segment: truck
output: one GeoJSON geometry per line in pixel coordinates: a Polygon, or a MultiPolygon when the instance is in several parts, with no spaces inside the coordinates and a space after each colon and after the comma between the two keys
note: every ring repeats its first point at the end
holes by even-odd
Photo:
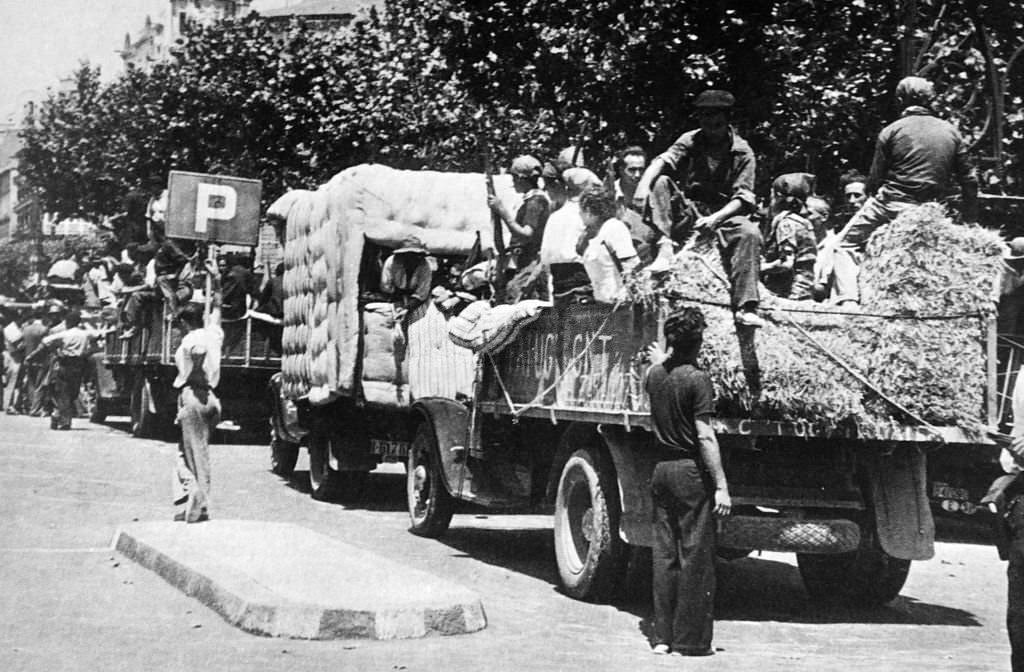
{"type": "MultiPolygon", "coordinates": [[[[474,238],[492,250],[484,175],[397,171],[380,166],[358,166],[342,172],[317,191],[288,194],[271,208],[285,221],[285,318],[282,371],[271,383],[273,470],[289,474],[302,447],[308,450],[313,497],[356,497],[370,470],[383,461],[405,462],[410,532],[427,537],[442,537],[461,502],[499,511],[540,511],[552,513],[555,555],[562,590],[581,600],[606,601],[618,591],[632,550],[652,546],[650,479],[655,462],[649,405],[643,388],[642,350],[658,339],[669,305],[666,300],[553,305],[500,327],[503,350],[467,349],[449,339],[446,316],[431,302],[404,323],[396,321],[393,307],[375,291],[380,258],[411,230],[419,233],[438,260],[439,275],[469,254],[474,238]]],[[[974,337],[961,355],[981,368],[969,374],[979,395],[974,427],[913,421],[914,413],[895,412],[871,426],[827,425],[813,420],[760,418],[740,410],[714,419],[733,498],[734,514],[718,522],[718,553],[738,558],[754,550],[795,553],[803,582],[812,597],[869,605],[885,604],[899,594],[913,561],[930,558],[934,551],[933,505],[951,495],[948,490],[929,492],[928,454],[941,448],[960,456],[963,464],[993,466],[998,449],[981,428],[1005,425],[1019,344],[999,337],[995,310],[970,316],[974,337]]],[[[751,333],[736,333],[746,366],[759,347],[751,333]]]]}

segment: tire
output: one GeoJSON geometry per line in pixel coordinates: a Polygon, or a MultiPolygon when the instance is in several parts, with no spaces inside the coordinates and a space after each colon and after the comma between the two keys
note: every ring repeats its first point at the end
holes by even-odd
{"type": "Polygon", "coordinates": [[[149,381],[141,376],[132,389],[130,400],[130,413],[131,425],[130,429],[132,436],[140,438],[155,438],[158,432],[159,419],[157,415],[149,409],[152,403],[152,393],[149,381]]]}
{"type": "Polygon", "coordinates": [[[299,444],[288,442],[275,436],[271,438],[270,449],[271,472],[279,476],[288,477],[293,474],[297,461],[299,453],[299,444]]]}
{"type": "Polygon", "coordinates": [[[879,542],[872,517],[871,523],[861,525],[861,545],[855,552],[833,555],[797,554],[799,570],[808,594],[815,599],[861,607],[879,607],[895,599],[904,585],[910,569],[911,561],[894,558],[883,551],[879,542]]]}
{"type": "Polygon", "coordinates": [[[309,464],[309,476],[311,495],[315,500],[324,501],[353,502],[359,499],[366,485],[368,473],[360,471],[337,471],[330,467],[329,456],[332,441],[330,437],[321,435],[311,435],[308,441],[309,464]]]}
{"type": "Polygon", "coordinates": [[[410,518],[410,531],[419,536],[437,539],[447,531],[454,513],[455,501],[444,484],[439,462],[438,451],[435,437],[428,423],[422,422],[418,427],[408,454],[406,466],[407,496],[407,506],[410,518]]]}
{"type": "Polygon", "coordinates": [[[606,602],[613,598],[628,555],[628,548],[619,536],[618,524],[620,512],[614,468],[602,452],[593,448],[582,448],[572,453],[562,470],[556,494],[554,521],[554,542],[557,564],[563,589],[569,595],[578,599],[597,602],[606,602]]]}

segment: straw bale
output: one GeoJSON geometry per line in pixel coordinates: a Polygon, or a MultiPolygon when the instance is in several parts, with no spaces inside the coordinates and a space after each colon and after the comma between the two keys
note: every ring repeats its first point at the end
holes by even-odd
{"type": "Polygon", "coordinates": [[[775,298],[762,287],[761,311],[768,323],[760,330],[737,330],[734,325],[720,257],[713,243],[703,239],[678,256],[675,270],[667,280],[654,281],[639,274],[629,282],[634,300],[652,302],[659,294],[672,296],[671,304],[699,304],[708,321],[702,357],[716,387],[718,411],[723,416],[805,421],[819,431],[855,427],[867,434],[890,423],[954,425],[974,432],[982,421],[985,384],[984,321],[992,315],[1003,246],[999,235],[988,230],[954,224],[936,203],[910,209],[875,233],[869,242],[860,273],[862,300],[860,315],[826,305],[775,298]],[[808,340],[795,323],[824,348],[910,412],[909,417],[874,393],[808,340]],[[957,319],[923,319],[938,316],[957,319]]]}

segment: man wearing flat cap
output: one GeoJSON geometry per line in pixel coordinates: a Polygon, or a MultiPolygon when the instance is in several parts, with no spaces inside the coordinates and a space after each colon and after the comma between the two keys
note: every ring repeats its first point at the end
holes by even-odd
{"type": "Polygon", "coordinates": [[[930,108],[934,95],[933,84],[926,79],[912,76],[899,81],[895,96],[902,109],[901,118],[884,128],[878,136],[872,165],[865,189],[870,196],[838,234],[835,241],[834,264],[825,263],[821,266],[825,272],[833,265],[837,303],[859,302],[858,267],[868,239],[876,229],[895,218],[902,211],[917,204],[941,199],[949,195],[953,181],[958,183],[963,197],[962,210],[965,222],[974,222],[977,218],[977,176],[967,154],[967,146],[957,130],[952,124],[935,116],[930,108]]]}
{"type": "Polygon", "coordinates": [[[658,258],[647,268],[653,272],[669,270],[674,244],[683,242],[694,229],[712,229],[717,235],[722,261],[731,283],[731,300],[737,325],[747,327],[763,327],[763,321],[756,313],[759,300],[758,281],[762,240],[759,228],[748,216],[755,211],[756,201],[754,193],[756,161],[751,146],[729,125],[729,113],[734,103],[734,95],[722,90],[707,90],[698,95],[694,103],[701,128],[685,133],[667,150],[653,160],[644,173],[634,193],[634,201],[638,207],[645,207],[651,225],[660,233],[658,258]],[[665,173],[667,169],[674,172],[679,181],[665,173]]]}

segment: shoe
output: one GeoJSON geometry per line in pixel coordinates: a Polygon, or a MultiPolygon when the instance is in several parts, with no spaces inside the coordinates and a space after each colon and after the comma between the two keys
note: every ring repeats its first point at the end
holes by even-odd
{"type": "Polygon", "coordinates": [[[666,655],[670,653],[670,649],[668,645],[662,643],[654,646],[651,652],[655,655],[666,655]]]}
{"type": "Polygon", "coordinates": [[[174,515],[173,520],[175,522],[185,522],[185,516],[184,512],[179,512],[174,515]]]}
{"type": "Polygon", "coordinates": [[[197,523],[209,521],[209,516],[206,512],[202,512],[193,520],[186,520],[186,522],[191,523],[197,523]]]}
{"type": "Polygon", "coordinates": [[[751,328],[761,328],[765,326],[764,320],[756,314],[756,312],[744,310],[745,311],[740,311],[735,314],[735,321],[736,325],[751,328]]]}
{"type": "Polygon", "coordinates": [[[709,656],[714,655],[714,651],[712,648],[702,649],[688,648],[684,647],[679,649],[673,649],[673,653],[682,656],[694,657],[709,656]]]}

